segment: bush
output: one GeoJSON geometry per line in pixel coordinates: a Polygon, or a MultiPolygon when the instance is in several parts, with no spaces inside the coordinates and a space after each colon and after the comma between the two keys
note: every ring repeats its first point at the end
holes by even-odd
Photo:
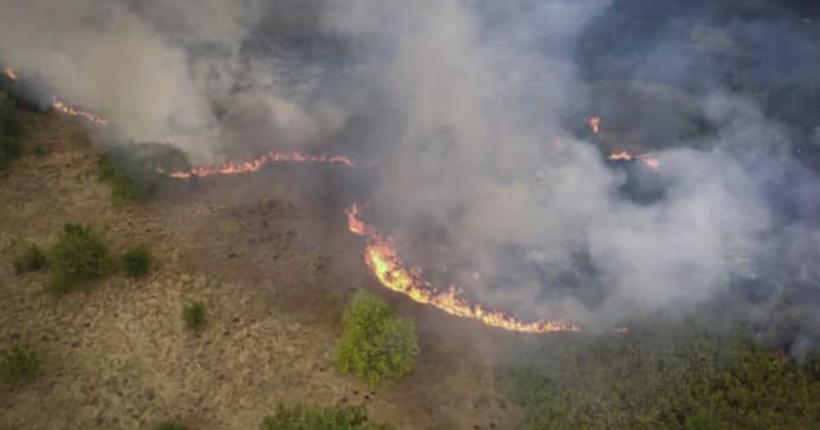
{"type": "Polygon", "coordinates": [[[147,275],[150,271],[152,259],[149,250],[143,245],[138,245],[125,253],[122,258],[123,269],[127,277],[134,278],[141,278],[147,275]]]}
{"type": "Polygon", "coordinates": [[[111,185],[114,198],[119,200],[133,202],[142,202],[153,196],[157,191],[162,182],[169,179],[161,172],[181,171],[190,169],[190,165],[184,152],[170,145],[155,143],[133,143],[112,148],[105,154],[101,155],[98,161],[99,179],[111,185]]]}
{"type": "Polygon", "coordinates": [[[298,406],[288,408],[280,405],[274,416],[265,417],[259,430],[390,430],[389,426],[380,425],[370,422],[364,407],[341,407],[319,408],[309,408],[298,406]]]}
{"type": "Polygon", "coordinates": [[[194,302],[184,307],[183,312],[183,319],[187,328],[193,330],[201,328],[205,322],[205,318],[204,305],[200,302],[194,302]]]}
{"type": "Polygon", "coordinates": [[[109,249],[101,237],[93,231],[89,227],[77,224],[66,224],[64,230],[51,250],[49,261],[50,265],[53,270],[53,276],[48,288],[51,292],[63,293],[71,290],[85,282],[97,280],[107,275],[111,271],[113,264],[109,249]]]}
{"type": "Polygon", "coordinates": [[[18,247],[13,257],[13,262],[16,274],[22,274],[28,272],[40,271],[47,267],[47,258],[36,244],[25,242],[18,247]]]}
{"type": "Polygon", "coordinates": [[[354,296],[344,317],[342,341],[337,353],[337,363],[342,372],[353,372],[367,380],[372,387],[386,380],[398,380],[412,370],[418,351],[415,327],[412,322],[396,317],[383,300],[364,291],[359,291],[354,296]]]}
{"type": "Polygon", "coordinates": [[[163,422],[153,427],[153,430],[187,430],[189,428],[177,422],[167,421],[168,422],[163,422]]]}
{"type": "Polygon", "coordinates": [[[17,385],[32,380],[36,375],[39,369],[39,360],[36,352],[19,344],[15,344],[9,349],[3,352],[0,361],[0,377],[7,383],[17,385]]]}

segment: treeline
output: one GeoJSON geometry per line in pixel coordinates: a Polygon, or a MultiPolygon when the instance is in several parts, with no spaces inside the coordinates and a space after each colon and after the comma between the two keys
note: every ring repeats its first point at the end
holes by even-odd
{"type": "Polygon", "coordinates": [[[690,325],[633,328],[625,334],[585,337],[576,335],[549,337],[528,346],[502,368],[499,375],[512,396],[526,411],[526,428],[532,430],[728,430],[815,430],[820,428],[820,365],[816,362],[798,365],[783,353],[762,347],[743,333],[722,334],[690,325]]]}

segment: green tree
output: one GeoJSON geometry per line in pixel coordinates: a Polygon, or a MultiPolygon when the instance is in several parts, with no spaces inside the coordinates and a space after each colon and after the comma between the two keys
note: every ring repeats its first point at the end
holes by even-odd
{"type": "Polygon", "coordinates": [[[105,241],[89,227],[78,224],[66,224],[63,231],[50,251],[49,262],[52,269],[52,278],[47,289],[56,293],[63,293],[83,285],[83,283],[100,279],[112,271],[113,265],[113,260],[105,241]]]}
{"type": "Polygon", "coordinates": [[[344,317],[343,328],[343,335],[337,356],[337,363],[342,372],[353,372],[367,380],[370,385],[376,385],[384,381],[400,379],[412,370],[418,351],[415,327],[411,321],[399,318],[390,310],[386,303],[377,297],[364,291],[359,291],[354,296],[344,317]]]}

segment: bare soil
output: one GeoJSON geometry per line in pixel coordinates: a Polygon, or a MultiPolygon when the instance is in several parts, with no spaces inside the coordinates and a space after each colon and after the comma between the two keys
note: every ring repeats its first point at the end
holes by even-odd
{"type": "Polygon", "coordinates": [[[108,187],[96,180],[96,150],[77,123],[67,118],[33,114],[26,116],[27,148],[40,147],[46,154],[27,154],[0,178],[0,350],[17,341],[34,347],[42,357],[43,369],[35,383],[19,387],[0,385],[0,430],[57,429],[148,429],[161,420],[176,419],[195,429],[252,429],[280,403],[337,404],[365,404],[373,419],[395,425],[398,429],[512,429],[517,414],[496,388],[490,364],[499,346],[512,336],[486,330],[470,322],[453,319],[382,290],[368,274],[361,260],[363,247],[360,239],[347,233],[342,208],[346,202],[334,195],[331,185],[347,174],[342,168],[327,166],[273,166],[258,173],[177,183],[151,203],[136,206],[113,202],[108,187]],[[421,352],[416,369],[405,379],[373,390],[353,377],[340,374],[333,365],[343,308],[351,292],[361,287],[376,291],[418,324],[421,352]],[[11,260],[13,245],[24,238],[46,249],[67,222],[83,222],[102,232],[117,255],[136,243],[145,243],[155,256],[156,268],[148,278],[134,282],[117,273],[83,291],[56,298],[43,292],[47,274],[14,275],[11,260]],[[183,306],[193,301],[204,301],[207,323],[200,332],[185,330],[181,317],[183,306]]]}

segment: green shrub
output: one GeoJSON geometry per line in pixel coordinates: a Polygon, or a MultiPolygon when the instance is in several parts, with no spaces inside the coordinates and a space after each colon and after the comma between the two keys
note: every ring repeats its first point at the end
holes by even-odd
{"type": "Polygon", "coordinates": [[[43,270],[47,267],[47,258],[37,245],[29,242],[24,242],[23,244],[19,245],[13,256],[13,262],[16,274],[19,274],[43,270]]]}
{"type": "Polygon", "coordinates": [[[189,428],[177,422],[167,421],[168,422],[163,422],[153,427],[153,430],[187,430],[189,428]]]}
{"type": "Polygon", "coordinates": [[[126,276],[132,278],[141,278],[147,275],[150,271],[152,259],[151,255],[147,248],[143,245],[138,245],[125,253],[122,258],[123,269],[126,276]]]}
{"type": "Polygon", "coordinates": [[[36,352],[28,348],[15,343],[12,347],[2,352],[2,358],[0,358],[0,375],[4,382],[15,385],[32,380],[36,375],[39,369],[40,362],[36,352]]]}
{"type": "Polygon", "coordinates": [[[109,250],[103,239],[87,226],[76,224],[66,224],[63,231],[50,251],[49,260],[53,275],[48,287],[50,291],[58,293],[67,292],[87,282],[100,279],[110,273],[113,263],[109,250]]]}
{"type": "Polygon", "coordinates": [[[354,296],[344,317],[343,328],[343,335],[337,355],[337,363],[342,372],[354,372],[374,386],[384,381],[399,379],[412,370],[418,351],[415,327],[412,322],[395,316],[384,301],[375,296],[364,291],[359,291],[354,296]]]}
{"type": "Polygon", "coordinates": [[[363,407],[352,407],[308,408],[301,406],[285,407],[280,404],[275,415],[265,417],[259,430],[390,430],[389,426],[375,424],[368,419],[366,411],[363,407]]]}
{"type": "Polygon", "coordinates": [[[169,180],[163,172],[182,171],[190,169],[190,165],[184,152],[170,145],[155,143],[132,143],[111,148],[99,158],[98,163],[99,179],[112,187],[112,195],[118,200],[132,202],[143,202],[155,194],[163,182],[169,180]]]}
{"type": "Polygon", "coordinates": [[[204,305],[200,302],[194,302],[184,307],[183,312],[183,319],[187,328],[193,330],[201,328],[205,322],[205,316],[204,305]]]}

